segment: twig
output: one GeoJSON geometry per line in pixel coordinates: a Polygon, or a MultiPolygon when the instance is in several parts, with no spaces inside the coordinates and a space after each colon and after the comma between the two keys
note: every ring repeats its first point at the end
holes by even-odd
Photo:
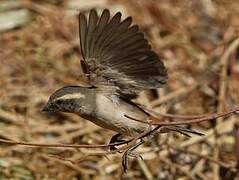
{"type": "Polygon", "coordinates": [[[80,145],[76,144],[53,144],[37,143],[32,143],[20,141],[16,141],[0,139],[0,143],[3,143],[11,145],[17,145],[32,146],[37,147],[58,148],[108,148],[111,144],[111,146],[114,145],[118,145],[127,143],[127,140],[126,142],[116,143],[108,144],[92,145],[88,145],[84,144],[80,145]]]}
{"type": "Polygon", "coordinates": [[[189,124],[198,123],[206,121],[214,120],[222,117],[225,117],[238,112],[239,110],[239,106],[237,107],[236,107],[231,110],[224,112],[218,113],[214,113],[205,117],[200,118],[196,119],[182,120],[178,121],[164,122],[158,118],[154,117],[152,117],[151,122],[152,125],[159,125],[163,126],[178,125],[189,124]],[[158,121],[160,122],[157,122],[158,121]]]}
{"type": "Polygon", "coordinates": [[[149,121],[145,121],[141,119],[137,119],[128,115],[123,115],[126,117],[132,120],[143,123],[153,125],[167,126],[176,125],[190,124],[203,122],[206,121],[214,120],[218,118],[225,117],[235,113],[238,113],[239,111],[239,106],[237,107],[236,107],[231,110],[225,111],[227,112],[215,113],[210,114],[203,116],[205,115],[191,116],[185,116],[169,114],[165,115],[168,117],[172,117],[170,118],[173,119],[179,116],[180,118],[180,120],[169,121],[167,122],[164,120],[159,118],[161,115],[160,113],[157,113],[144,107],[144,111],[145,109],[148,113],[155,114],[154,116],[150,116],[150,120],[149,121]],[[194,117],[192,119],[188,118],[190,117],[194,117]],[[157,116],[157,117],[155,116],[156,114],[157,116]],[[200,118],[195,118],[198,117],[200,118]],[[182,120],[183,119],[185,120],[182,120]]]}
{"type": "Polygon", "coordinates": [[[11,145],[15,145],[32,146],[36,147],[55,148],[109,148],[110,146],[114,146],[126,144],[128,145],[121,147],[116,150],[108,152],[111,154],[122,151],[122,150],[126,150],[134,146],[135,145],[137,140],[145,137],[148,136],[156,131],[161,127],[159,125],[152,130],[148,130],[139,134],[139,135],[134,138],[128,140],[123,142],[112,143],[108,144],[92,145],[80,144],[82,145],[74,144],[54,144],[36,143],[32,143],[20,141],[16,141],[10,140],[0,139],[0,143],[2,143],[11,145]]]}
{"type": "Polygon", "coordinates": [[[0,139],[0,143],[2,143],[11,145],[15,145],[32,146],[37,147],[56,148],[109,148],[110,146],[114,146],[126,144],[128,145],[121,147],[116,150],[110,152],[111,154],[124,150],[126,150],[134,146],[137,140],[145,137],[150,135],[156,131],[161,127],[159,125],[152,130],[148,130],[139,134],[139,135],[134,138],[128,140],[123,142],[119,142],[107,144],[94,145],[90,145],[82,144],[81,145],[75,144],[54,144],[36,143],[31,143],[27,142],[10,140],[0,139]]]}

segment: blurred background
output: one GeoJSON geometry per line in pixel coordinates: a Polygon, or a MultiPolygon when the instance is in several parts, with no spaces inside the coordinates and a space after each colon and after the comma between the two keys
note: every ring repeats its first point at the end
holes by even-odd
{"type": "MultiPolygon", "coordinates": [[[[77,16],[79,12],[87,13],[91,8],[96,8],[99,13],[105,8],[111,9],[112,14],[118,11],[122,12],[123,17],[132,16],[135,23],[140,25],[141,29],[163,61],[168,69],[169,79],[167,85],[160,90],[144,92],[140,94],[136,101],[155,111],[174,114],[191,115],[206,114],[212,112],[222,112],[239,105],[239,1],[235,0],[87,0],[0,0],[0,138],[9,140],[33,142],[37,143],[106,144],[114,133],[103,129],[77,116],[69,114],[60,114],[49,115],[42,113],[41,109],[48,98],[56,89],[68,85],[78,85],[81,77],[78,26],[77,16]]],[[[0,142],[0,179],[52,179],[182,179],[239,179],[237,172],[239,165],[239,123],[238,116],[232,116],[225,119],[197,124],[191,127],[196,130],[206,134],[202,137],[194,136],[190,138],[174,133],[162,134],[156,137],[147,144],[137,149],[138,153],[142,155],[144,160],[130,159],[128,173],[123,173],[121,166],[121,158],[122,154],[102,155],[103,150],[95,149],[44,148],[8,145],[0,142]]]]}

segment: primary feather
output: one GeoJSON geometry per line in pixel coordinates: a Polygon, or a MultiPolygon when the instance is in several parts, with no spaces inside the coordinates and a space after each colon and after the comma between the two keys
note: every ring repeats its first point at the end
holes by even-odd
{"type": "Polygon", "coordinates": [[[109,89],[114,89],[114,93],[122,95],[127,95],[134,96],[140,91],[147,89],[153,89],[161,87],[166,82],[167,76],[166,68],[156,53],[151,50],[151,47],[145,38],[143,33],[139,31],[139,27],[136,25],[131,26],[132,20],[131,16],[121,21],[121,12],[116,13],[111,19],[109,10],[105,9],[99,18],[95,9],[90,11],[88,20],[85,15],[80,13],[79,17],[80,29],[80,36],[81,50],[83,61],[92,85],[100,88],[105,86],[112,87],[109,89]]]}

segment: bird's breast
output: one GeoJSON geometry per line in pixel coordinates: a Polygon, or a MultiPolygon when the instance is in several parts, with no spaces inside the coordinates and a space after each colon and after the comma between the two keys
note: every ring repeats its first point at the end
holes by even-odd
{"type": "Polygon", "coordinates": [[[147,121],[148,115],[141,110],[137,107],[121,99],[116,96],[108,96],[103,94],[99,94],[95,96],[95,104],[94,117],[90,119],[89,120],[98,125],[104,128],[110,129],[118,132],[124,134],[131,135],[131,136],[144,131],[149,126],[145,123],[143,123],[127,118],[130,117],[141,120],[146,121],[147,121]]]}

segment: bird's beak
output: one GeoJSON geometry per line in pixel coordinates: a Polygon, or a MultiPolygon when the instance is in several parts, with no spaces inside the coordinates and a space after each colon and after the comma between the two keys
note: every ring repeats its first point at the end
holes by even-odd
{"type": "Polygon", "coordinates": [[[47,109],[46,104],[41,110],[41,111],[46,112],[48,111],[48,107],[47,109]]]}

